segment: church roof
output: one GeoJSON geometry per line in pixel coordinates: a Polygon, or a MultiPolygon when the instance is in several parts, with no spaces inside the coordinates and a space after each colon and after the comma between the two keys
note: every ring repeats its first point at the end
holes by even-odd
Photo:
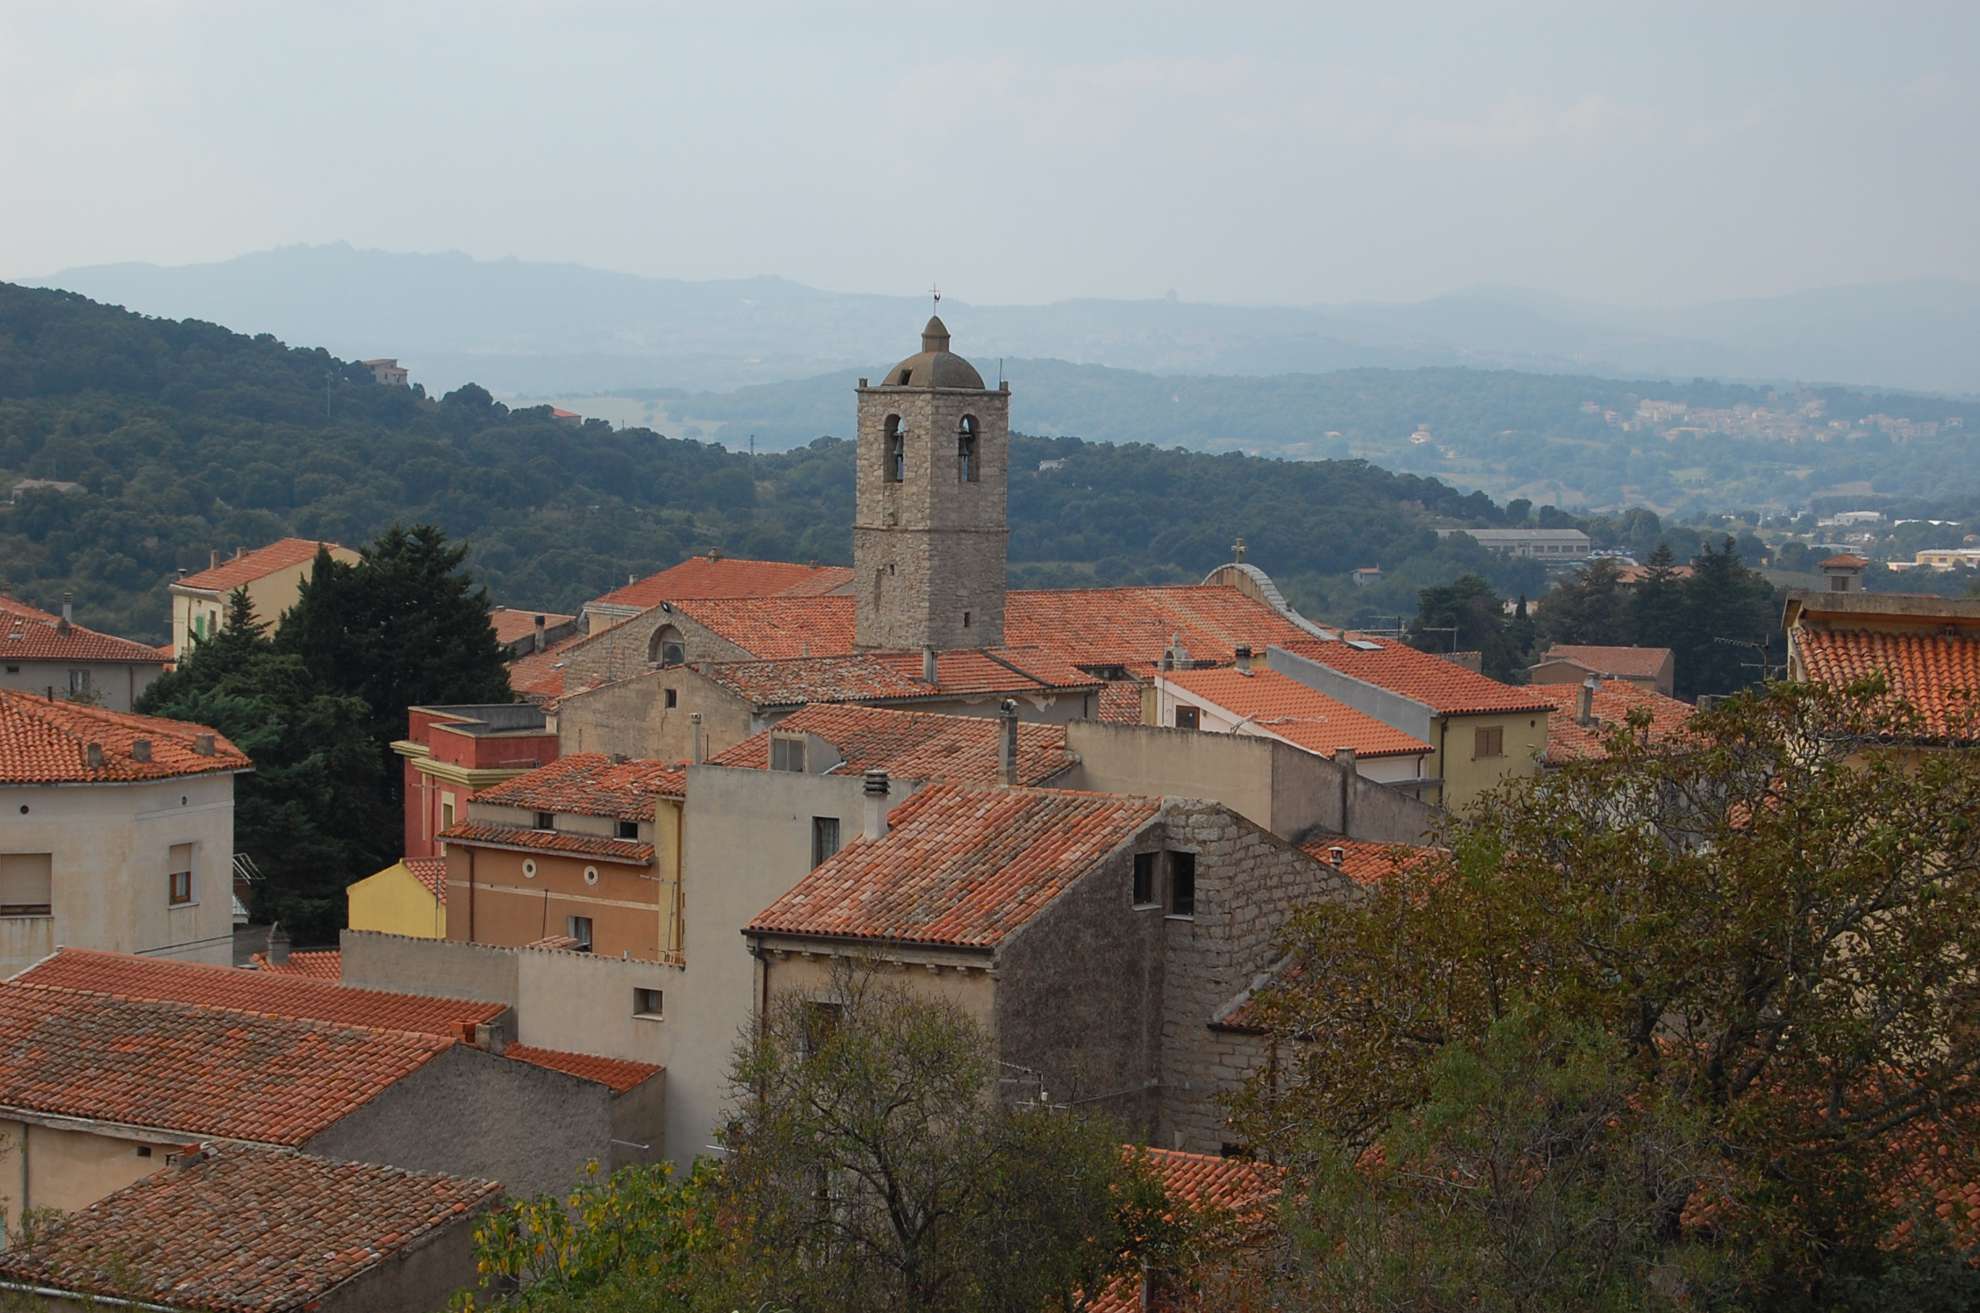
{"type": "Polygon", "coordinates": [[[880,386],[895,387],[985,389],[981,375],[969,361],[949,350],[950,335],[940,316],[932,316],[922,332],[922,351],[903,360],[889,370],[881,381],[880,386]]]}

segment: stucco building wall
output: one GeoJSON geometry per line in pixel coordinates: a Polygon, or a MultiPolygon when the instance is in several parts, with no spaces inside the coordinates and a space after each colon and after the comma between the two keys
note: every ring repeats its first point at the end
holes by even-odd
{"type": "Polygon", "coordinates": [[[0,1118],[0,1195],[4,1195],[7,1234],[14,1235],[24,1208],[74,1211],[163,1167],[167,1146],[178,1141],[111,1134],[89,1128],[88,1124],[57,1125],[17,1118],[0,1118]]]}
{"type": "Polygon", "coordinates": [[[701,715],[702,758],[713,756],[746,739],[769,723],[754,716],[749,702],[685,665],[638,672],[617,682],[569,696],[559,703],[554,720],[563,753],[598,752],[667,761],[694,761],[693,715],[701,715]],[[675,706],[666,706],[669,691],[675,695],[675,706]]]}
{"type": "Polygon", "coordinates": [[[162,665],[100,661],[75,663],[21,661],[0,663],[0,688],[65,698],[72,689],[72,671],[86,671],[89,689],[99,697],[101,706],[112,711],[130,711],[137,699],[162,673],[162,665]]]}

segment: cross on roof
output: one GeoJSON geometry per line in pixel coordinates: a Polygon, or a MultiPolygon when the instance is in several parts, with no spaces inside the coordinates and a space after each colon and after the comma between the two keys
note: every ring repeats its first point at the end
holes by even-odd
{"type": "Polygon", "coordinates": [[[1245,559],[1246,545],[1242,536],[1237,536],[1232,546],[1233,560],[1238,563],[1242,563],[1245,559]]]}

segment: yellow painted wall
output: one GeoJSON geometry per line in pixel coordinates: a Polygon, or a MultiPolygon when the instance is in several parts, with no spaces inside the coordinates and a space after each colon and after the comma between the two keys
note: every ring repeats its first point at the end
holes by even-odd
{"type": "Polygon", "coordinates": [[[1456,811],[1509,775],[1537,775],[1540,771],[1538,759],[1546,744],[1546,713],[1542,712],[1521,712],[1489,715],[1448,716],[1433,724],[1431,738],[1434,745],[1441,739],[1441,752],[1433,761],[1433,773],[1440,773],[1444,783],[1442,803],[1456,811]],[[1502,729],[1502,754],[1496,757],[1479,758],[1475,754],[1476,730],[1495,727],[1502,729]]]}
{"type": "MultiPolygon", "coordinates": [[[[299,598],[301,585],[313,569],[313,560],[276,571],[248,583],[247,590],[257,618],[273,628],[285,611],[294,606],[299,598]]],[[[204,617],[207,634],[214,633],[225,618],[226,596],[172,589],[172,638],[175,654],[186,655],[193,637],[195,617],[204,617]]],[[[333,559],[355,566],[362,558],[357,550],[332,544],[329,549],[333,559]]]]}
{"type": "Polygon", "coordinates": [[[348,923],[351,929],[393,934],[416,938],[442,939],[446,937],[446,908],[400,861],[347,887],[348,923]]]}
{"type": "Polygon", "coordinates": [[[4,1193],[6,1224],[10,1237],[16,1231],[23,1208],[75,1211],[164,1167],[167,1149],[117,1137],[31,1124],[13,1120],[0,1120],[0,1193],[4,1193]],[[140,1147],[153,1150],[148,1156],[140,1156],[140,1147]]]}

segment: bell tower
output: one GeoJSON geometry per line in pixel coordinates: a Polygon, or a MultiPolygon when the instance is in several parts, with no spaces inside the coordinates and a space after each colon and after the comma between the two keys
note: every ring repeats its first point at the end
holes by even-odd
{"type": "Polygon", "coordinates": [[[923,329],[921,351],[899,362],[875,385],[859,380],[854,554],[858,647],[867,649],[976,648],[1002,645],[1006,579],[1009,385],[990,390],[970,362],[951,352],[949,331],[937,315],[923,329]]]}

